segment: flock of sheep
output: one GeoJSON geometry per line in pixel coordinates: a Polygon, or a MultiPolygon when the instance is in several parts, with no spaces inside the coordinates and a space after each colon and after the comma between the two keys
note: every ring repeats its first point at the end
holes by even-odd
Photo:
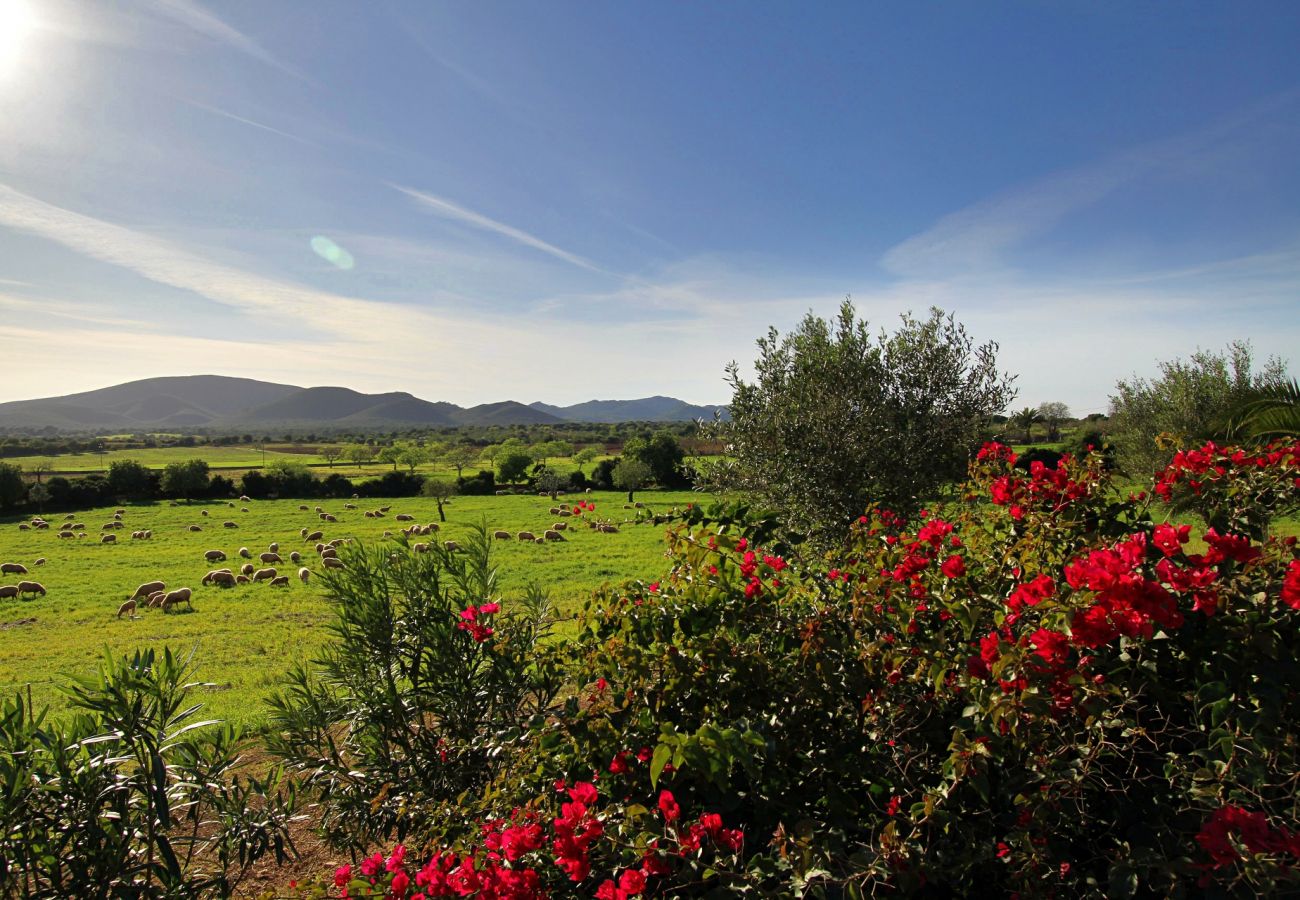
{"type": "MultiPolygon", "coordinates": [[[[285,564],[278,542],[271,542],[266,551],[255,555],[248,547],[240,547],[236,554],[247,561],[236,571],[230,568],[209,569],[201,580],[201,585],[225,588],[266,581],[273,587],[287,587],[291,579],[290,574],[281,574],[275,566],[285,564]]],[[[183,605],[192,610],[193,590],[187,586],[168,590],[164,580],[153,580],[140,585],[117,609],[117,617],[137,618],[137,609],[158,608],[165,612],[183,605]]],[[[310,530],[304,527],[298,532],[304,543],[311,544],[322,568],[342,568],[344,564],[338,555],[338,548],[353,539],[338,538],[325,542],[323,530],[310,530]]],[[[495,530],[493,539],[538,543],[563,542],[570,523],[558,520],[542,532],[495,530]]],[[[46,595],[46,588],[36,581],[21,581],[16,584],[0,585],[0,599],[22,598],[28,595],[46,595]]],[[[431,535],[439,530],[438,523],[418,524],[410,514],[400,513],[393,516],[395,521],[412,523],[400,531],[408,537],[431,535]]],[[[100,544],[114,544],[117,539],[117,531],[123,528],[126,510],[118,508],[101,529],[100,544]]],[[[85,538],[86,524],[76,521],[76,514],[69,514],[59,528],[58,537],[65,539],[85,538]]],[[[287,554],[289,562],[297,567],[297,577],[305,586],[311,578],[312,570],[303,564],[303,554],[294,549],[287,554]]],[[[618,533],[618,528],[612,523],[589,517],[584,520],[590,529],[603,533],[618,533]]],[[[29,575],[27,567],[17,562],[0,562],[0,575],[29,575]]],[[[20,530],[48,530],[52,525],[39,515],[18,525],[20,530]]],[[[204,561],[210,564],[227,561],[226,551],[219,549],[204,550],[204,561]]],[[[392,508],[384,506],[363,512],[366,518],[385,518],[392,508]]],[[[338,517],[317,506],[314,511],[323,523],[337,523],[338,517]]],[[[576,513],[565,507],[553,506],[548,512],[561,520],[576,513]]],[[[154,536],[151,529],[131,531],[132,540],[149,540],[154,536]]],[[[425,541],[411,544],[412,552],[428,552],[431,545],[425,541]]],[[[455,541],[442,542],[450,552],[460,549],[455,541]]],[[[222,526],[230,530],[240,527],[236,521],[224,521],[222,526]]],[[[202,532],[202,525],[189,524],[187,531],[202,532]]],[[[348,502],[343,508],[352,512],[359,507],[348,502]]],[[[45,565],[45,558],[38,558],[33,565],[45,565]]],[[[201,517],[209,517],[209,510],[200,510],[201,517]]],[[[383,531],[384,538],[393,537],[392,531],[383,531]]],[[[250,497],[240,497],[242,503],[251,503],[250,497]]],[[[310,507],[300,504],[299,511],[306,512],[310,507]]]]}

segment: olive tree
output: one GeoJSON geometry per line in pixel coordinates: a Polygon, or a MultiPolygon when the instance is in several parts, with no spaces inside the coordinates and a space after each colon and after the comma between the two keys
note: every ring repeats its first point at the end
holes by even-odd
{"type": "Polygon", "coordinates": [[[868,504],[875,502],[898,511],[910,511],[964,473],[967,460],[990,416],[1005,408],[1014,398],[1013,377],[998,371],[993,341],[977,347],[962,325],[937,308],[922,320],[905,313],[897,332],[873,334],[867,322],[858,320],[848,299],[831,322],[809,313],[792,333],[782,337],[775,328],[759,340],[754,383],[743,380],[734,361],[726,370],[732,393],[730,422],[715,422],[708,428],[725,442],[726,459],[712,470],[715,481],[771,508],[782,510],[790,526],[829,544],[839,539],[868,504]]]}
{"type": "Polygon", "coordinates": [[[1149,475],[1166,465],[1174,452],[1165,441],[1158,445],[1157,438],[1165,434],[1182,443],[1202,441],[1230,429],[1233,413],[1245,402],[1285,383],[1286,363],[1275,357],[1269,357],[1258,371],[1253,371],[1252,346],[1246,341],[1233,341],[1224,352],[1198,351],[1187,360],[1160,361],[1158,377],[1151,379],[1136,377],[1118,383],[1110,401],[1110,438],[1117,451],[1120,466],[1133,475],[1149,475]]]}
{"type": "Polygon", "coordinates": [[[614,487],[627,491],[627,498],[629,502],[633,501],[635,491],[639,489],[650,480],[652,473],[651,467],[641,460],[623,456],[612,469],[611,478],[614,487]]]}

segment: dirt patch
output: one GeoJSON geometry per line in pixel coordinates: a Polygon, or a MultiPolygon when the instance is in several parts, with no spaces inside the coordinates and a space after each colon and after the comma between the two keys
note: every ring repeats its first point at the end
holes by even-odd
{"type": "Polygon", "coordinates": [[[37,622],[37,617],[28,617],[26,618],[0,623],[0,630],[4,630],[31,625],[37,622]]]}

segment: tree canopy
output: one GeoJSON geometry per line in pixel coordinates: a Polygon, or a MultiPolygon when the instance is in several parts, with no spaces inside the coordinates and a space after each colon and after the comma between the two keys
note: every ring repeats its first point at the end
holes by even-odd
{"type": "Polygon", "coordinates": [[[728,459],[714,469],[715,480],[770,507],[784,510],[788,525],[831,541],[839,540],[868,504],[875,502],[896,510],[909,511],[961,474],[988,418],[1006,407],[1014,397],[1013,378],[997,370],[995,342],[976,347],[962,325],[937,308],[922,320],[905,314],[896,333],[873,335],[867,322],[858,320],[852,303],[846,299],[833,322],[808,314],[793,332],[783,337],[774,328],[759,341],[754,383],[742,379],[734,361],[726,371],[732,390],[731,421],[710,426],[726,442],[728,459]]]}

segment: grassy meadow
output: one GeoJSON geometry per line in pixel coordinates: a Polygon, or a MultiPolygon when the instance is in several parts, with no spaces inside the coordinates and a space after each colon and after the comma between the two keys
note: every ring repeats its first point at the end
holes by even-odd
{"type": "MultiPolygon", "coordinates": [[[[362,499],[349,511],[343,501],[257,500],[230,508],[224,501],[127,505],[117,544],[100,544],[100,527],[112,518],[113,507],[78,512],[74,520],[87,526],[85,539],[60,539],[56,532],[63,515],[50,515],[51,530],[19,530],[17,518],[0,522],[0,562],[22,562],[31,574],[0,576],[1,584],[33,579],[45,585],[47,595],[25,600],[0,599],[0,697],[30,683],[36,703],[60,701],[57,687],[69,674],[92,674],[105,647],[121,653],[137,647],[169,645],[183,652],[195,650],[199,679],[213,683],[204,699],[209,715],[254,726],[265,718],[261,702],[293,662],[311,654],[324,638],[329,611],[318,586],[300,584],[287,553],[299,548],[305,565],[318,572],[320,561],[300,536],[300,528],[325,530],[325,538],[352,537],[365,542],[382,541],[385,529],[396,533],[408,523],[394,521],[395,514],[409,513],[420,523],[438,522],[435,502],[429,498],[362,499]],[[227,566],[238,572],[240,546],[258,554],[277,541],[286,563],[275,567],[293,576],[287,589],[252,583],[227,589],[199,585],[207,570],[227,566]],[[143,609],[135,619],[115,618],[118,607],[142,582],[164,580],[169,589],[187,586],[194,590],[193,612],[143,609]],[[207,549],[223,549],[228,561],[210,565],[203,556],[207,549]],[[392,506],[386,519],[366,519],[363,512],[381,506],[392,506]],[[339,517],[338,524],[322,523],[314,510],[316,504],[339,517]],[[131,530],[153,529],[152,540],[131,540],[131,530]],[[238,529],[221,527],[225,520],[238,522],[238,529]]],[[[625,525],[618,534],[600,534],[581,526],[567,533],[568,541],[546,545],[497,540],[493,546],[505,603],[531,581],[545,586],[563,615],[571,615],[591,592],[607,582],[656,577],[664,571],[663,526],[625,525]]],[[[479,522],[491,529],[543,531],[558,519],[548,513],[553,502],[545,496],[458,497],[448,506],[438,539],[457,539],[479,522]]],[[[595,516],[620,522],[633,516],[620,492],[586,494],[596,504],[595,516]]],[[[637,495],[651,509],[664,509],[701,499],[692,492],[647,492],[637,495]]]]}

